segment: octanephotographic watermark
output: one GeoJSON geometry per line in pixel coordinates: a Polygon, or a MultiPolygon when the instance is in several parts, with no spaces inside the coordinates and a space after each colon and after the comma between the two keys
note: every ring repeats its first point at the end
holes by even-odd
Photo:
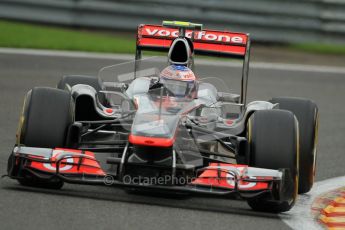
{"type": "MultiPolygon", "coordinates": [[[[130,184],[137,185],[163,185],[169,185],[173,184],[176,185],[180,185],[191,184],[196,178],[197,177],[186,176],[182,177],[178,177],[170,175],[166,175],[158,177],[150,177],[142,176],[138,175],[138,176],[125,175],[122,179],[122,183],[126,185],[132,185],[130,184]]],[[[116,180],[114,176],[110,175],[106,175],[104,178],[104,184],[110,186],[115,184],[117,180],[116,180]]]]}

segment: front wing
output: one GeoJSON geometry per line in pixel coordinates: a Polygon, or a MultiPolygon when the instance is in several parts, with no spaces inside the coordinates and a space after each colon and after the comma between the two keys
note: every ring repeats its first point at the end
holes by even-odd
{"type": "Polygon", "coordinates": [[[55,149],[26,147],[15,147],[9,159],[8,168],[8,177],[15,179],[20,179],[27,176],[36,178],[37,180],[50,182],[58,179],[68,183],[99,185],[109,185],[147,190],[152,190],[165,192],[188,193],[194,193],[208,195],[220,195],[224,196],[237,194],[244,198],[252,198],[260,196],[269,196],[269,199],[276,200],[283,200],[284,189],[284,185],[289,182],[289,173],[287,169],[276,170],[256,168],[245,165],[218,163],[212,163],[205,167],[196,170],[196,177],[192,178],[182,185],[166,184],[134,183],[123,178],[125,177],[112,173],[108,173],[102,169],[100,162],[97,160],[93,152],[71,149],[56,148],[55,149]]]}

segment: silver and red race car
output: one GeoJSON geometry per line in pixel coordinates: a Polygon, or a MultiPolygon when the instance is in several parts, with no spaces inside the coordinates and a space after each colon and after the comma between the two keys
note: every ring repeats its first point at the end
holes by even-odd
{"type": "Polygon", "coordinates": [[[254,210],[280,212],[291,210],[299,193],[306,193],[311,189],[314,180],[318,123],[318,108],[312,101],[299,98],[274,98],[269,101],[246,102],[248,77],[250,41],[249,34],[209,30],[204,30],[200,24],[166,21],[161,25],[138,25],[136,57],[134,61],[102,68],[97,77],[81,76],[64,76],[58,84],[57,88],[35,87],[27,93],[19,123],[17,141],[8,161],[8,176],[19,181],[23,185],[59,189],[66,183],[118,186],[129,190],[184,194],[200,194],[212,196],[238,196],[246,200],[254,210]],[[243,64],[240,95],[229,90],[226,83],[227,76],[220,78],[211,77],[198,70],[193,60],[195,54],[241,59],[243,64]],[[168,52],[168,56],[141,58],[144,50],[168,52]]]}

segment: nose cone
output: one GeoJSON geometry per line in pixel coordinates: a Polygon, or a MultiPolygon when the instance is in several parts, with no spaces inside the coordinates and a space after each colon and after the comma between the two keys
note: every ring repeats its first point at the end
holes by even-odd
{"type": "Polygon", "coordinates": [[[190,47],[190,43],[188,42],[186,38],[176,38],[173,42],[170,48],[168,55],[169,63],[171,64],[178,65],[182,65],[189,66],[190,62],[191,64],[192,52],[192,48],[190,47]]]}

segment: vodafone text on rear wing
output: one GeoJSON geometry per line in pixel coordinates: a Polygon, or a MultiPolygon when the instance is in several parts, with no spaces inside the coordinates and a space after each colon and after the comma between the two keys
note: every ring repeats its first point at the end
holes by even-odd
{"type": "MultiPolygon", "coordinates": [[[[195,54],[210,56],[226,57],[235,58],[239,58],[243,60],[243,62],[241,92],[241,103],[246,104],[246,96],[249,64],[250,46],[250,39],[249,34],[224,31],[208,30],[194,31],[194,37],[192,38],[193,31],[187,29],[185,36],[192,39],[195,54]]],[[[143,24],[138,26],[136,53],[136,59],[141,59],[141,50],[158,51],[168,51],[174,39],[179,36],[179,30],[176,28],[171,28],[159,25],[147,25],[143,24]]]]}

